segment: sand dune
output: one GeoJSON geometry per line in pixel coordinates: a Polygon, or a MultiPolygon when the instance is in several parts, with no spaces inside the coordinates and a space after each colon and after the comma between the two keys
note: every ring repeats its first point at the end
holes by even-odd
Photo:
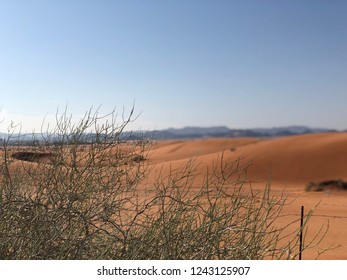
{"type": "Polygon", "coordinates": [[[266,179],[267,173],[270,170],[272,181],[287,182],[294,182],[305,183],[309,181],[323,180],[340,178],[347,179],[347,134],[337,134],[316,134],[282,138],[262,142],[243,150],[244,153],[254,158],[254,174],[258,174],[260,179],[266,179]]]}
{"type": "Polygon", "coordinates": [[[183,141],[164,141],[159,143],[151,157],[152,163],[160,163],[180,161],[178,165],[194,157],[198,158],[200,162],[207,164],[214,162],[224,153],[224,158],[230,160],[235,160],[242,157],[246,161],[253,161],[249,170],[249,175],[253,180],[263,182],[271,179],[272,182],[291,183],[298,183],[305,184],[310,181],[316,181],[334,179],[347,179],[347,133],[327,133],[325,134],[314,134],[272,139],[268,140],[261,140],[249,138],[237,139],[215,139],[183,141]]]}
{"type": "Polygon", "coordinates": [[[246,146],[251,144],[258,143],[260,140],[253,138],[239,138],[233,139],[219,138],[217,139],[182,140],[170,141],[162,141],[158,142],[155,146],[155,153],[151,157],[152,162],[156,163],[167,162],[176,161],[174,160],[190,159],[194,157],[199,157],[203,156],[212,155],[216,153],[228,151],[235,151],[238,147],[246,146]]]}
{"type": "MultiPolygon", "coordinates": [[[[257,186],[261,189],[270,180],[274,194],[284,191],[292,203],[285,207],[281,221],[286,224],[298,218],[302,204],[308,211],[319,205],[310,221],[307,238],[313,237],[322,225],[329,223],[330,228],[326,237],[318,248],[305,252],[304,258],[311,259],[316,257],[318,251],[333,244],[341,246],[336,249],[327,252],[319,258],[324,259],[347,259],[347,198],[347,191],[306,192],[306,184],[311,181],[316,182],[324,180],[347,179],[347,133],[323,133],[262,140],[249,138],[239,139],[216,139],[181,141],[164,141],[159,143],[151,156],[152,162],[157,163],[161,170],[167,171],[169,165],[172,169],[183,167],[192,157],[196,157],[202,175],[208,165],[218,164],[223,153],[223,160],[235,160],[241,157],[245,162],[252,161],[248,171],[249,180],[260,182],[257,186]]],[[[155,167],[152,172],[157,172],[155,167]]]]}

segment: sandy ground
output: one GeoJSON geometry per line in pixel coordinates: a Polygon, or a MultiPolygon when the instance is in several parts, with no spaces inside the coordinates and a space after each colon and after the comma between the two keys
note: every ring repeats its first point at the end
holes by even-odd
{"type": "Polygon", "coordinates": [[[278,222],[289,223],[300,218],[301,205],[305,207],[305,213],[314,208],[313,216],[309,220],[306,240],[311,239],[322,226],[330,225],[327,234],[321,243],[314,249],[304,251],[303,259],[315,259],[318,253],[330,246],[339,246],[320,255],[318,259],[347,259],[347,191],[339,190],[328,190],[320,192],[307,192],[305,188],[307,183],[311,181],[316,182],[324,180],[342,179],[347,181],[347,133],[325,133],[262,140],[253,138],[231,139],[208,139],[198,140],[164,141],[157,143],[155,150],[150,157],[150,161],[156,164],[152,171],[153,174],[177,168],[184,166],[191,158],[195,158],[201,175],[206,171],[206,166],[211,166],[218,163],[223,153],[223,161],[230,161],[242,158],[245,163],[250,161],[251,164],[248,169],[248,178],[258,188],[264,188],[268,182],[271,182],[271,187],[274,194],[281,195],[283,190],[289,203],[284,209],[278,222]]]}
{"type": "Polygon", "coordinates": [[[197,177],[194,187],[198,187],[207,171],[219,166],[221,162],[234,161],[241,158],[244,165],[250,162],[247,179],[251,181],[254,187],[262,190],[270,181],[273,194],[280,196],[283,192],[291,203],[286,205],[278,222],[285,224],[299,219],[301,206],[305,207],[306,214],[309,210],[316,208],[308,224],[307,240],[313,237],[322,225],[329,225],[329,230],[323,241],[315,249],[304,251],[303,259],[314,259],[320,251],[327,247],[336,245],[340,247],[328,251],[318,257],[321,259],[347,259],[347,190],[328,190],[320,192],[309,192],[305,190],[307,183],[311,181],[316,182],[324,180],[330,180],[341,179],[347,181],[347,133],[324,133],[269,139],[243,138],[227,138],[190,140],[158,141],[148,153],[148,162],[151,166],[148,180],[154,180],[155,176],[168,174],[172,170],[183,168],[190,160],[195,159],[197,177]]]}

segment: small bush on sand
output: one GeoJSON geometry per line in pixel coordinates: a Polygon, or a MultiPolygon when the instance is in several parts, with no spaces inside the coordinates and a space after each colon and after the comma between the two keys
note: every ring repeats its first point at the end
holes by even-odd
{"type": "MultiPolygon", "coordinates": [[[[113,114],[99,117],[98,112],[89,111],[76,126],[65,113],[58,117],[55,128],[48,133],[42,133],[42,139],[34,139],[36,144],[27,148],[20,144],[14,145],[13,138],[4,140],[0,169],[0,259],[288,259],[297,257],[298,228],[288,234],[289,225],[279,226],[275,223],[286,201],[284,197],[272,197],[268,185],[263,191],[255,192],[246,180],[246,168],[241,167],[241,161],[229,162],[223,160],[212,170],[207,170],[203,183],[197,181],[193,162],[182,169],[160,175],[152,182],[145,180],[151,165],[145,160],[151,144],[148,140],[126,140],[123,131],[127,124],[132,121],[132,114],[118,126],[113,114]],[[22,160],[39,159],[39,155],[46,155],[45,161],[40,162],[22,160]],[[21,161],[13,154],[24,156],[21,161]],[[22,153],[26,148],[30,154],[22,153]]],[[[315,244],[313,240],[305,243],[305,249],[315,244]]]]}
{"type": "Polygon", "coordinates": [[[323,191],[340,190],[347,190],[347,182],[344,181],[340,179],[336,179],[338,180],[326,180],[318,182],[309,182],[306,186],[305,190],[308,191],[315,191],[319,192],[323,191]]]}

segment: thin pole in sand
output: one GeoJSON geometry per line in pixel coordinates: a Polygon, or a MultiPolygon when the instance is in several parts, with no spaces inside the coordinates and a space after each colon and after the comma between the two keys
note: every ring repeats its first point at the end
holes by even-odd
{"type": "Polygon", "coordinates": [[[300,234],[299,251],[299,260],[302,260],[302,254],[303,232],[303,228],[304,212],[304,206],[301,206],[301,213],[300,230],[300,234]]]}

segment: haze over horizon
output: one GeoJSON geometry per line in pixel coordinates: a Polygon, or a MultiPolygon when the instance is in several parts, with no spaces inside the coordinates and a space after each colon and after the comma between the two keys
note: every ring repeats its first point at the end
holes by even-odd
{"type": "Polygon", "coordinates": [[[139,117],[129,128],[148,130],[197,126],[224,126],[241,129],[278,127],[296,125],[345,130],[347,115],[347,52],[347,2],[315,0],[295,1],[223,1],[192,0],[182,1],[135,0],[131,1],[61,0],[0,0],[0,122],[0,131],[4,133],[10,120],[22,123],[23,130],[40,130],[43,118],[52,124],[57,108],[62,112],[68,103],[68,111],[78,120],[91,106],[100,107],[100,114],[110,113],[116,106],[116,111],[121,117],[124,105],[126,115],[135,102],[135,115],[141,113],[139,117]]]}

